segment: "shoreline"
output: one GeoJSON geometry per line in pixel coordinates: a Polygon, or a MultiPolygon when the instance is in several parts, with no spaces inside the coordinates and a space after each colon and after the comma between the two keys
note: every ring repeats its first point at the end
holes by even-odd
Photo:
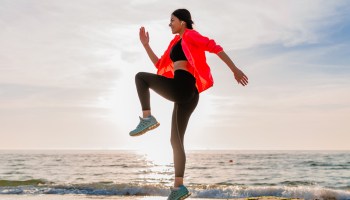
{"type": "MultiPolygon", "coordinates": [[[[7,195],[0,194],[0,198],[3,200],[123,200],[121,199],[128,200],[166,200],[167,198],[168,197],[158,196],[105,196],[99,195],[101,196],[91,195],[73,195],[69,194],[69,195],[65,194],[61,195],[53,194],[27,195],[29,194],[23,195],[19,194],[7,195]]],[[[239,198],[219,198],[222,199],[245,200],[301,200],[303,199],[293,198],[280,197],[270,196],[263,196],[259,197],[239,198]]],[[[185,200],[216,200],[213,198],[188,198],[185,200]]]]}

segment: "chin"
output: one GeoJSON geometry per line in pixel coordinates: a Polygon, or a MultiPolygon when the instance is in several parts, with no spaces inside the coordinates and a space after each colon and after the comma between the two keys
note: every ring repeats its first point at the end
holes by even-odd
{"type": "Polygon", "coordinates": [[[171,29],[172,33],[173,34],[177,34],[178,33],[175,29],[171,29]]]}

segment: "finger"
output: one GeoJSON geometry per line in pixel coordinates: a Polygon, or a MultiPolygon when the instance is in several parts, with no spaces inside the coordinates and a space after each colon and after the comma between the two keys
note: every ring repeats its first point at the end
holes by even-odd
{"type": "Polygon", "coordinates": [[[239,83],[243,85],[243,86],[247,85],[247,81],[246,80],[242,78],[243,79],[240,79],[239,83]]]}
{"type": "Polygon", "coordinates": [[[248,81],[247,80],[243,80],[244,85],[247,85],[248,83],[248,81]]]}
{"type": "Polygon", "coordinates": [[[142,37],[143,29],[141,26],[139,33],[140,37],[141,35],[142,37]]]}
{"type": "Polygon", "coordinates": [[[243,74],[241,77],[241,79],[248,80],[248,77],[243,74]]]}
{"type": "Polygon", "coordinates": [[[245,83],[249,82],[248,81],[246,78],[242,78],[241,81],[245,83]]]}
{"type": "Polygon", "coordinates": [[[243,77],[247,80],[248,80],[248,78],[244,73],[243,77]]]}

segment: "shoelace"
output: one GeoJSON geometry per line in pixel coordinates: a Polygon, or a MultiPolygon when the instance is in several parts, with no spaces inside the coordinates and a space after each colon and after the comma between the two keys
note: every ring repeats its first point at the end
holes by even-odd
{"type": "Polygon", "coordinates": [[[171,197],[172,198],[177,196],[178,194],[177,193],[181,191],[178,190],[171,190],[170,198],[171,197]]]}
{"type": "Polygon", "coordinates": [[[176,196],[176,192],[178,191],[171,191],[170,197],[172,198],[176,196]]]}
{"type": "Polygon", "coordinates": [[[138,128],[144,127],[147,126],[148,122],[147,120],[141,120],[141,121],[137,127],[138,128]]]}

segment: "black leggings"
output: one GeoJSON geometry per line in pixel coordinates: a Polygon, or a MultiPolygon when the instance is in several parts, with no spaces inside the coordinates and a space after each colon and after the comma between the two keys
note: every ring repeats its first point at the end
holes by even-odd
{"type": "Polygon", "coordinates": [[[175,177],[183,177],[185,169],[186,157],[183,143],[186,129],[190,116],[196,107],[199,99],[199,95],[195,85],[196,81],[192,74],[184,70],[176,70],[175,73],[174,78],[169,78],[154,74],[143,72],[136,73],[135,80],[138,94],[141,104],[143,110],[150,110],[150,93],[149,88],[150,88],[165,98],[174,102],[174,107],[172,116],[171,135],[171,143],[173,150],[175,173],[175,177]]]}

